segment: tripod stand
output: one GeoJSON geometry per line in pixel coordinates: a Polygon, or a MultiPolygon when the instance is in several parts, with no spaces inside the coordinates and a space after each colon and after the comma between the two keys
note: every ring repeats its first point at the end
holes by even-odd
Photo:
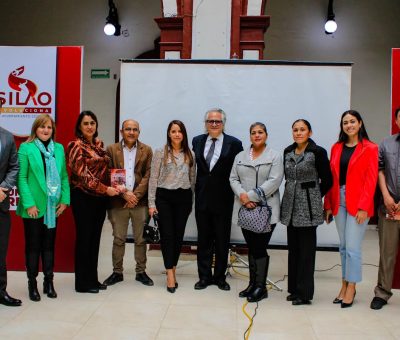
{"type": "MultiPolygon", "coordinates": [[[[232,246],[229,250],[229,261],[227,269],[227,274],[231,276],[230,269],[237,268],[248,268],[249,266],[248,262],[240,255],[234,250],[235,246],[232,246]],[[236,263],[240,263],[239,265],[236,263]]],[[[267,276],[267,284],[271,285],[273,288],[279,291],[282,291],[282,288],[278,286],[275,282],[271,281],[267,276]]]]}

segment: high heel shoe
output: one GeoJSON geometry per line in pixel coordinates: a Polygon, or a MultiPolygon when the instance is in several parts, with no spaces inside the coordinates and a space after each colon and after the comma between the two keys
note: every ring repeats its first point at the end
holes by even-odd
{"type": "Polygon", "coordinates": [[[348,308],[352,306],[355,299],[356,294],[356,290],[354,293],[354,295],[352,301],[350,303],[346,303],[342,301],[341,304],[341,308],[348,308]]]}
{"type": "Polygon", "coordinates": [[[167,285],[167,291],[170,293],[175,293],[176,289],[176,286],[172,287],[168,287],[167,285]]]}
{"type": "Polygon", "coordinates": [[[335,304],[341,304],[343,299],[339,299],[337,296],[333,301],[332,303],[335,304]]]}

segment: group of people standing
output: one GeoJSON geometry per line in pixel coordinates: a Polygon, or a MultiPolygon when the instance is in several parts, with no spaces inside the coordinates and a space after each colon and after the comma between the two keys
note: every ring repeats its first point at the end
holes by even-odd
{"type": "MultiPolygon", "coordinates": [[[[206,112],[204,119],[206,133],[193,138],[191,151],[184,122],[172,120],[168,126],[165,146],[152,152],[151,147],[139,141],[140,129],[138,121],[130,119],[124,121],[120,131],[122,140],[106,148],[98,137],[98,119],[91,111],[82,111],[76,123],[75,140],[69,143],[65,156],[63,146],[55,142],[55,123],[49,115],[39,115],[33,124],[30,138],[19,147],[18,156],[10,133],[0,129],[0,222],[7,228],[0,228],[0,304],[19,306],[22,302],[7,295],[5,261],[10,224],[7,193],[17,182],[20,198],[16,213],[23,218],[25,235],[25,253],[29,296],[34,302],[41,299],[36,280],[41,257],[44,277],[43,293],[52,299],[57,297],[53,282],[54,253],[57,219],[70,204],[76,224],[75,268],[75,290],[80,293],[96,293],[123,280],[123,262],[128,224],[132,224],[135,243],[136,280],[147,286],[155,284],[146,273],[146,245],[143,235],[143,226],[149,217],[157,216],[161,237],[161,247],[166,273],[166,289],[173,294],[178,287],[176,272],[187,221],[195,198],[195,215],[198,231],[197,258],[199,281],[193,286],[197,291],[215,285],[222,290],[230,290],[226,275],[233,207],[235,195],[243,207],[250,210],[257,208],[264,197],[271,213],[270,224],[266,231],[261,233],[241,228],[248,247],[249,271],[249,285],[238,294],[252,303],[268,297],[266,283],[270,259],[266,249],[278,221],[287,226],[288,258],[288,300],[294,305],[310,304],[314,293],[314,273],[318,226],[335,218],[340,241],[339,249],[342,267],[342,285],[333,302],[344,308],[351,307],[356,294],[356,283],[361,281],[361,245],[369,218],[374,215],[374,195],[379,172],[379,185],[383,194],[385,212],[381,216],[380,240],[381,250],[379,278],[371,308],[380,310],[391,295],[391,282],[394,265],[393,256],[397,251],[399,223],[396,217],[399,210],[400,188],[398,184],[399,147],[398,136],[385,141],[380,145],[378,162],[378,146],[370,142],[361,115],[355,110],[345,111],[341,117],[339,138],[332,148],[329,162],[326,150],[312,141],[312,126],[306,119],[298,119],[292,125],[293,143],[281,153],[270,148],[267,143],[268,134],[266,125],[258,121],[250,126],[250,145],[245,151],[240,140],[225,133],[226,113],[220,109],[212,109],[206,112]],[[97,270],[101,233],[107,210],[114,236],[112,254],[113,272],[102,284],[99,280],[97,270]],[[110,169],[126,169],[126,183],[124,189],[112,187],[110,180],[110,169]],[[282,201],[278,190],[284,177],[286,181],[282,201]],[[383,232],[393,225],[389,235],[383,232]],[[385,246],[389,241],[392,245],[388,251],[385,246]],[[70,181],[67,172],[67,165],[70,170],[70,181]]],[[[399,109],[395,119],[400,128],[399,109]]]]}

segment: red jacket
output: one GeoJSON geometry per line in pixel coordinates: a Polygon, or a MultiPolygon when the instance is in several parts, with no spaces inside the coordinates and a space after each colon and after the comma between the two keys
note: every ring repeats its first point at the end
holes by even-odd
{"type": "MultiPolygon", "coordinates": [[[[374,216],[374,195],[376,187],[378,175],[378,147],[376,144],[364,139],[362,142],[358,143],[349,162],[346,180],[346,207],[349,214],[355,216],[359,210],[367,211],[369,217],[374,216]]],[[[343,143],[339,142],[332,145],[330,163],[333,179],[333,185],[325,197],[324,206],[325,210],[331,209],[334,216],[338,214],[340,198],[339,178],[340,168],[340,160],[343,148],[343,143]]]]}

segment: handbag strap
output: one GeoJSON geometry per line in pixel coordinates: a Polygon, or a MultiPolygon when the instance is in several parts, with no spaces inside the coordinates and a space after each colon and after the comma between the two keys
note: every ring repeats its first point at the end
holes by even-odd
{"type": "Polygon", "coordinates": [[[258,187],[257,186],[254,190],[258,196],[260,200],[263,205],[266,204],[267,200],[266,196],[262,188],[258,187]]]}
{"type": "Polygon", "coordinates": [[[152,217],[149,215],[147,219],[146,224],[149,225],[152,218],[153,218],[154,224],[154,226],[158,228],[158,223],[159,219],[158,214],[153,214],[153,217],[152,217]]]}
{"type": "Polygon", "coordinates": [[[153,219],[155,228],[156,227],[158,227],[158,223],[159,219],[158,214],[153,214],[153,219]]]}
{"type": "MultiPolygon", "coordinates": [[[[258,196],[261,201],[262,204],[265,205],[267,201],[267,199],[264,190],[260,187],[258,185],[258,174],[260,166],[261,165],[258,165],[254,168],[256,168],[256,187],[254,190],[258,196]]],[[[272,165],[271,168],[269,170],[267,178],[268,180],[271,171],[272,165]]]]}

